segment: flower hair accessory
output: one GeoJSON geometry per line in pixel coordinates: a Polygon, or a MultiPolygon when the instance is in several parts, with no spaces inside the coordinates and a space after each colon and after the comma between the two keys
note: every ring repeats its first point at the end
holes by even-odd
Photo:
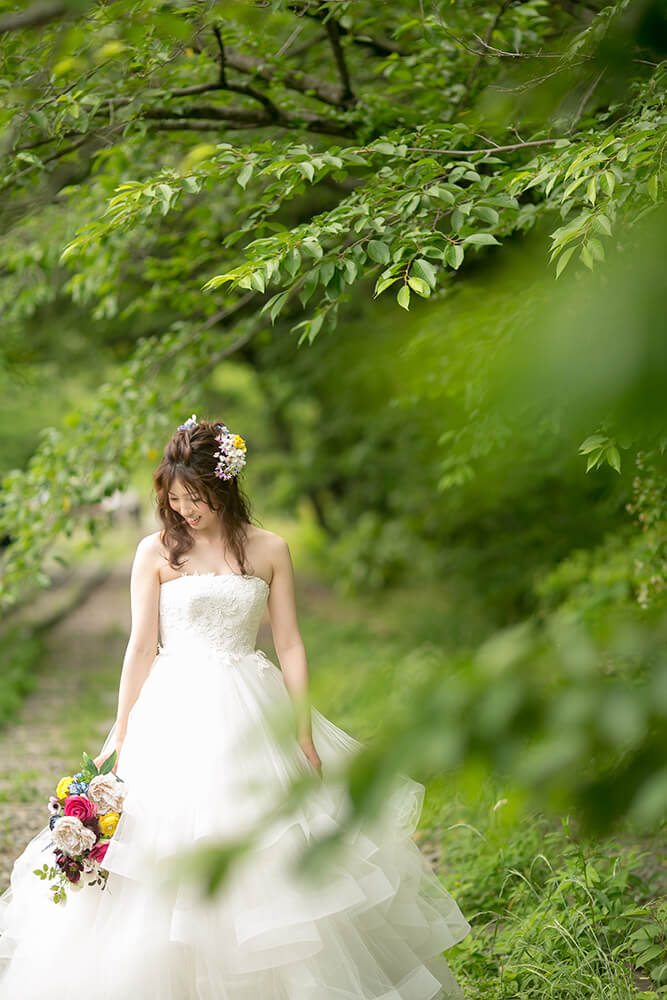
{"type": "Polygon", "coordinates": [[[231,432],[225,424],[217,424],[220,431],[215,440],[221,445],[215,456],[218,460],[215,471],[217,477],[224,480],[228,480],[238,475],[246,462],[246,443],[242,437],[231,432]]]}
{"type": "Polygon", "coordinates": [[[179,431],[185,429],[189,429],[198,425],[198,422],[194,413],[185,423],[181,425],[177,428],[179,431]]]}
{"type": "MultiPolygon", "coordinates": [[[[231,432],[225,424],[217,424],[216,427],[220,430],[215,439],[220,445],[219,450],[213,456],[218,459],[214,474],[220,479],[227,480],[237,476],[246,463],[246,443],[242,437],[231,432]]],[[[197,415],[193,414],[183,424],[179,425],[178,430],[189,429],[198,426],[197,415]]]]}

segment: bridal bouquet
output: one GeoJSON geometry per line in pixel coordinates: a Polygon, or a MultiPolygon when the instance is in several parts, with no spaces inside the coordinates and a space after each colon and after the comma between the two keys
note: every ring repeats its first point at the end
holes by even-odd
{"type": "Polygon", "coordinates": [[[55,864],[32,870],[40,879],[55,878],[56,882],[50,885],[54,902],[66,902],[68,889],[81,889],[85,884],[105,887],[109,872],[102,865],[110,840],[114,833],[120,817],[125,791],[122,787],[122,779],[111,773],[116,757],[116,750],[98,768],[88,754],[84,752],[82,769],[75,775],[62,777],[57,784],[55,796],[49,797],[48,808],[51,815],[49,825],[52,832],[52,842],[47,846],[54,847],[55,864]],[[87,881],[82,880],[82,875],[88,876],[87,881]]]}

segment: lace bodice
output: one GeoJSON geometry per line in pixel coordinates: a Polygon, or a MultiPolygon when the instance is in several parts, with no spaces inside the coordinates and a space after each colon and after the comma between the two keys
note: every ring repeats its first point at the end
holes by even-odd
{"type": "Polygon", "coordinates": [[[161,584],[159,608],[159,654],[179,653],[194,657],[210,656],[236,661],[254,653],[264,658],[263,652],[254,649],[258,628],[269,593],[269,585],[262,577],[237,575],[237,573],[186,574],[161,584]]]}

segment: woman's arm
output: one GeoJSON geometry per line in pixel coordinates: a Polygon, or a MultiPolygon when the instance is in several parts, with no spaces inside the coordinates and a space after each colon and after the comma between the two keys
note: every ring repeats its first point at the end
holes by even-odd
{"type": "Polygon", "coordinates": [[[157,652],[158,632],[158,616],[160,583],[152,536],[148,536],[139,542],[132,567],[130,583],[131,609],[131,632],[124,658],[119,686],[118,707],[115,725],[114,740],[117,758],[113,769],[115,773],[127,728],[129,714],[139,694],[157,652]]]}
{"type": "Polygon", "coordinates": [[[313,744],[312,737],[308,668],[304,645],[297,621],[293,565],[287,542],[279,536],[275,536],[272,554],[273,570],[268,606],[275,649],[280,663],[285,683],[294,705],[297,718],[297,740],[316,770],[321,764],[313,744]]]}

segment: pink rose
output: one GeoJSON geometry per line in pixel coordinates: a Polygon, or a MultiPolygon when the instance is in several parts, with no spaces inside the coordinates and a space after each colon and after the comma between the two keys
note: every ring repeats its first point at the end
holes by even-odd
{"type": "Polygon", "coordinates": [[[110,841],[103,842],[99,842],[93,846],[89,853],[89,858],[94,861],[100,863],[103,861],[109,845],[110,841]]]}
{"type": "Polygon", "coordinates": [[[97,806],[85,796],[81,795],[70,795],[65,800],[64,814],[67,816],[73,816],[77,818],[82,822],[95,816],[97,812],[97,806]]]}

